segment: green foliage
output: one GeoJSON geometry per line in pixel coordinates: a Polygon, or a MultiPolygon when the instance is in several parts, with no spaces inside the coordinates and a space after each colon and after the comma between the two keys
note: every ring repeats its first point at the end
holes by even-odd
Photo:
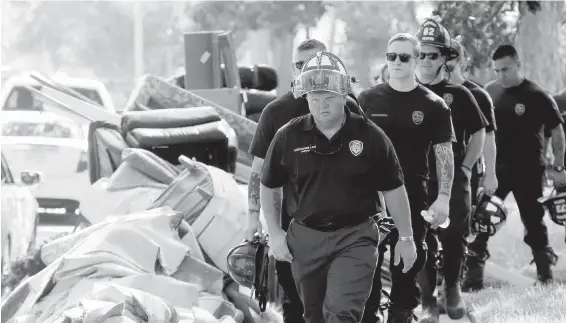
{"type": "Polygon", "coordinates": [[[266,28],[273,32],[275,36],[286,33],[296,33],[298,26],[315,26],[319,19],[326,12],[326,7],[322,1],[226,1],[204,1],[196,4],[191,8],[191,15],[193,19],[201,28],[210,30],[221,29],[229,30],[236,32],[266,28]]]}
{"type": "MultiPolygon", "coordinates": [[[[42,2],[9,2],[10,18],[15,17],[3,34],[8,31],[9,41],[3,40],[2,62],[7,65],[26,56],[36,60],[25,68],[36,69],[48,74],[61,70],[70,74],[92,76],[107,80],[132,80],[134,73],[134,2],[91,1],[87,2],[46,1],[42,2]]],[[[277,40],[279,35],[294,35],[300,26],[314,26],[327,8],[322,1],[267,2],[242,1],[224,2],[211,1],[189,2],[139,2],[143,14],[144,60],[144,72],[165,76],[173,72],[175,68],[184,64],[182,32],[224,29],[232,32],[236,49],[246,39],[248,30],[263,28],[270,30],[273,39],[277,40]]]]}
{"type": "Polygon", "coordinates": [[[469,54],[468,58],[471,66],[472,72],[478,68],[482,68],[489,60],[491,54],[496,47],[504,43],[513,44],[517,30],[516,25],[512,20],[510,14],[516,13],[517,9],[517,3],[513,1],[452,1],[438,2],[437,6],[432,15],[439,16],[441,24],[450,32],[452,38],[462,34],[462,42],[469,54]]]}
{"type": "Polygon", "coordinates": [[[396,33],[403,32],[415,33],[418,26],[416,19],[416,9],[417,3],[412,1],[390,1],[384,2],[356,1],[354,2],[331,2],[336,11],[336,16],[346,24],[345,32],[346,38],[344,45],[344,52],[340,54],[344,59],[351,73],[359,79],[361,87],[368,87],[369,81],[368,66],[372,65],[376,58],[384,58],[389,38],[396,33]]]}
{"type": "MultiPolygon", "coordinates": [[[[48,61],[42,61],[31,67],[49,73],[54,71],[45,70],[52,66],[56,69],[76,68],[93,72],[95,76],[107,79],[131,79],[134,71],[133,49],[134,39],[133,16],[133,3],[100,1],[78,2],[57,1],[59,2],[44,1],[31,3],[11,4],[10,10],[15,14],[19,11],[25,11],[22,21],[12,23],[10,33],[14,35],[7,51],[2,56],[4,64],[10,64],[11,59],[36,53],[47,53],[46,57],[48,61]]],[[[144,2],[140,4],[143,14],[145,71],[160,74],[166,73],[164,67],[171,56],[164,53],[181,47],[182,38],[176,27],[178,13],[175,12],[175,3],[171,2],[150,3],[144,2]]]]}

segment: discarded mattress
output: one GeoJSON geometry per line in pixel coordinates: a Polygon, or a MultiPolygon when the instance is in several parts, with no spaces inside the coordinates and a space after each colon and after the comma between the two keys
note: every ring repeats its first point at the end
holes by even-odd
{"type": "Polygon", "coordinates": [[[55,240],[42,247],[41,256],[47,267],[35,276],[26,278],[2,303],[2,322],[26,323],[99,322],[104,323],[161,322],[242,322],[243,314],[227,301],[222,293],[222,272],[193,256],[192,249],[183,241],[193,232],[180,229],[187,226],[179,214],[168,208],[160,208],[118,217],[109,217],[104,221],[67,236],[55,240]]]}

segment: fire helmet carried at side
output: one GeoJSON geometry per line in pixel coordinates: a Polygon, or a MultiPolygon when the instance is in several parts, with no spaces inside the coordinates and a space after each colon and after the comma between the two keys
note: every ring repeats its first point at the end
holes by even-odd
{"type": "Polygon", "coordinates": [[[268,235],[256,235],[252,241],[246,241],[231,249],[227,256],[227,266],[230,277],[237,283],[242,286],[252,290],[254,298],[258,300],[261,312],[265,311],[269,294],[268,285],[269,256],[268,235]]]}
{"type": "Polygon", "coordinates": [[[489,195],[485,194],[485,190],[479,187],[477,195],[477,205],[472,209],[471,224],[471,230],[473,234],[488,234],[492,236],[505,224],[507,217],[507,209],[503,201],[498,197],[494,195],[489,195]]]}
{"type": "Polygon", "coordinates": [[[562,188],[557,190],[553,190],[550,196],[542,197],[538,199],[538,202],[542,204],[547,211],[552,221],[557,224],[562,226],[566,226],[566,189],[562,188]]]}

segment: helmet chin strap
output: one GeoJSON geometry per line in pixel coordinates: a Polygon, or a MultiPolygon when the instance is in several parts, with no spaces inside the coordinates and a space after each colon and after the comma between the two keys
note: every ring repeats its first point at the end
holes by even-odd
{"type": "Polygon", "coordinates": [[[425,84],[419,80],[418,76],[415,76],[416,80],[421,84],[426,86],[431,85],[431,83],[435,81],[441,72],[443,68],[447,70],[448,74],[448,79],[450,76],[450,72],[447,65],[446,60],[443,64],[438,67],[434,78],[429,82],[425,84]]]}

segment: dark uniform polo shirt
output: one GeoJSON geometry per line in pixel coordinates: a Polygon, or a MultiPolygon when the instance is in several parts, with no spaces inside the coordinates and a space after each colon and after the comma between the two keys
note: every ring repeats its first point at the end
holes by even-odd
{"type": "MultiPolygon", "coordinates": [[[[453,144],[454,158],[455,167],[460,167],[465,157],[469,140],[472,134],[487,127],[488,121],[481,111],[476,100],[470,91],[463,86],[449,83],[446,80],[436,84],[425,86],[442,98],[451,110],[452,119],[456,138],[456,143],[453,144]]],[[[430,160],[435,160],[435,156],[432,152],[429,156],[430,160]]],[[[436,174],[435,168],[430,172],[436,174]]]]}
{"type": "MultiPolygon", "coordinates": [[[[256,157],[264,159],[271,143],[277,131],[288,122],[293,119],[310,113],[307,101],[303,98],[295,98],[291,91],[287,93],[268,104],[262,112],[253,138],[249,149],[249,153],[256,157]]],[[[283,201],[281,219],[282,228],[286,230],[291,219],[289,215],[292,211],[296,209],[296,202],[291,194],[289,185],[283,186],[283,201]]],[[[358,105],[354,99],[349,96],[347,98],[346,105],[351,112],[358,113],[358,105]]]]}
{"type": "Polygon", "coordinates": [[[486,85],[486,89],[493,100],[498,127],[496,134],[496,139],[498,151],[497,161],[498,165],[511,165],[525,167],[536,167],[544,165],[544,129],[553,129],[563,122],[555,100],[545,91],[532,81],[525,79],[520,85],[510,88],[504,88],[495,82],[486,85]]]}
{"type": "Polygon", "coordinates": [[[481,87],[477,84],[469,80],[465,80],[461,85],[468,89],[474,97],[481,111],[489,124],[485,128],[487,133],[496,130],[497,128],[493,104],[492,100],[488,93],[481,87]]]}
{"type": "Polygon", "coordinates": [[[417,177],[425,180],[429,178],[429,172],[428,155],[431,145],[453,141],[454,136],[451,118],[451,113],[442,99],[420,84],[414,90],[407,92],[395,91],[388,83],[383,83],[362,92],[359,97],[359,103],[371,120],[383,130],[391,140],[399,157],[400,163],[407,179],[417,177]]]}
{"type": "Polygon", "coordinates": [[[280,187],[289,183],[298,202],[297,210],[291,214],[293,218],[300,220],[308,218],[311,223],[336,222],[346,221],[355,223],[362,219],[370,217],[377,213],[376,202],[376,192],[393,190],[403,185],[403,175],[394,149],[388,137],[378,127],[371,123],[366,123],[362,117],[351,113],[346,109],[347,116],[344,125],[330,140],[319,131],[311,114],[294,119],[277,132],[266,156],[261,181],[264,186],[271,188],[280,187]]]}

